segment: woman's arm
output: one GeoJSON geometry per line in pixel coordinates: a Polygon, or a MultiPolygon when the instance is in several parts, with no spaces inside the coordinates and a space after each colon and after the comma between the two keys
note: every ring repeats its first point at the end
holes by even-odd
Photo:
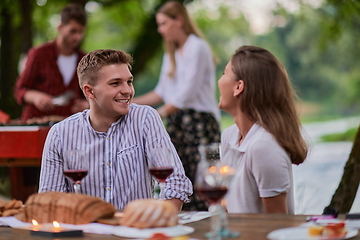
{"type": "Polygon", "coordinates": [[[146,105],[155,106],[160,104],[164,102],[163,101],[160,96],[156,93],[154,92],[156,91],[152,91],[138,97],[136,97],[131,101],[134,103],[142,105],[146,105]]]}
{"type": "Polygon", "coordinates": [[[287,197],[286,199],[287,193],[280,193],[282,194],[272,197],[261,198],[265,213],[282,213],[286,214],[288,213],[287,202],[287,197]]]}
{"type": "Polygon", "coordinates": [[[167,104],[166,104],[160,108],[157,109],[158,112],[161,117],[166,117],[180,110],[173,105],[169,103],[167,104]]]}

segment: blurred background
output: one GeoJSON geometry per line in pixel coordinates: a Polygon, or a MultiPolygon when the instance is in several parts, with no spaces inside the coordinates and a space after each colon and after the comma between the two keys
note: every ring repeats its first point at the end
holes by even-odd
{"type": "MultiPolygon", "coordinates": [[[[308,161],[301,166],[294,167],[296,187],[297,213],[321,213],[323,208],[328,205],[340,181],[344,166],[349,156],[359,124],[360,67],[360,0],[221,0],[189,0],[184,1],[191,15],[201,29],[219,61],[217,68],[217,77],[220,77],[227,62],[236,49],[242,45],[256,45],[270,50],[285,66],[299,96],[298,103],[302,121],[312,147],[308,161]],[[315,200],[313,195],[323,195],[315,200]]],[[[156,32],[155,11],[166,0],[100,0],[94,1],[80,0],[76,1],[56,0],[1,0],[0,9],[0,109],[9,114],[13,120],[20,116],[21,108],[15,101],[13,95],[13,87],[22,65],[21,61],[31,47],[51,40],[56,37],[60,11],[68,2],[79,2],[84,6],[90,17],[82,47],[86,52],[105,48],[120,49],[132,54],[135,60],[133,71],[135,88],[138,95],[153,89],[157,82],[161,65],[163,50],[161,36],[156,32]]],[[[7,168],[0,168],[0,194],[6,197],[8,193],[7,168]]],[[[222,129],[232,124],[230,117],[222,113],[222,129]]],[[[360,211],[360,196],[356,197],[352,211],[360,211]]]]}

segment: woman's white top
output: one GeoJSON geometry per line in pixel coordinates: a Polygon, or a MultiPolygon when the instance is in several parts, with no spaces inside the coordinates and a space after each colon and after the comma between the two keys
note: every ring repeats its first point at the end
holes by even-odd
{"type": "Polygon", "coordinates": [[[241,145],[238,144],[240,133],[238,127],[234,124],[223,131],[222,135],[221,152],[221,157],[222,161],[230,161],[236,168],[236,172],[226,196],[228,213],[263,213],[264,209],[260,198],[273,197],[285,192],[287,193],[287,204],[289,213],[294,213],[294,194],[293,185],[292,164],[289,156],[281,146],[277,142],[273,136],[258,124],[254,124],[246,136],[241,145]]]}
{"type": "Polygon", "coordinates": [[[164,55],[159,82],[154,91],[161,97],[165,104],[169,103],[180,109],[193,109],[199,112],[207,112],[212,113],[215,118],[219,121],[220,119],[220,112],[217,106],[217,102],[215,98],[215,86],[216,82],[215,77],[215,70],[212,52],[206,41],[192,34],[188,36],[183,48],[182,52],[176,51],[175,55],[176,67],[174,78],[171,78],[168,74],[171,66],[168,53],[164,55]]]}

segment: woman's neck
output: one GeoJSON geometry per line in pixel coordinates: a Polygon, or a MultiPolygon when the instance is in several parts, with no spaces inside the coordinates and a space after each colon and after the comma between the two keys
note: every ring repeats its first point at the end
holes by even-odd
{"type": "Polygon", "coordinates": [[[183,49],[183,47],[185,44],[187,40],[189,35],[185,34],[185,32],[181,32],[180,34],[179,32],[178,38],[176,42],[177,48],[181,53],[183,49]]]}
{"type": "Polygon", "coordinates": [[[239,145],[243,142],[246,136],[255,122],[250,120],[247,115],[241,112],[236,116],[233,116],[234,118],[235,123],[237,126],[240,132],[239,141],[239,145]]]}

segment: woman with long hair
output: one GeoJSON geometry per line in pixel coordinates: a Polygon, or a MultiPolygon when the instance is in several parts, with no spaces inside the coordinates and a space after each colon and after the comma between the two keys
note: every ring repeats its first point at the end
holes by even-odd
{"type": "MultiPolygon", "coordinates": [[[[215,76],[214,57],[209,46],[202,37],[202,35],[194,23],[190,18],[186,8],[180,3],[176,1],[168,1],[157,11],[156,18],[159,32],[163,38],[166,52],[164,56],[161,71],[159,82],[154,90],[144,95],[135,98],[133,102],[140,104],[146,104],[154,106],[164,104],[157,109],[160,116],[166,119],[167,130],[174,144],[183,163],[186,174],[193,183],[197,164],[200,159],[198,148],[199,144],[204,144],[220,141],[220,128],[219,126],[220,114],[215,97],[215,76]]],[[[189,205],[184,205],[184,210],[207,210],[206,204],[194,194],[189,205]]]]}
{"type": "Polygon", "coordinates": [[[235,162],[237,171],[229,190],[227,197],[227,208],[229,212],[246,213],[294,213],[294,199],[292,169],[292,164],[301,164],[307,156],[307,145],[301,134],[301,124],[296,110],[295,101],[296,96],[285,69],[275,56],[263,48],[251,46],[242,46],[236,52],[226,66],[224,74],[218,81],[220,95],[219,108],[227,112],[233,117],[235,124],[223,131],[222,136],[221,148],[222,160],[235,162]]]}

